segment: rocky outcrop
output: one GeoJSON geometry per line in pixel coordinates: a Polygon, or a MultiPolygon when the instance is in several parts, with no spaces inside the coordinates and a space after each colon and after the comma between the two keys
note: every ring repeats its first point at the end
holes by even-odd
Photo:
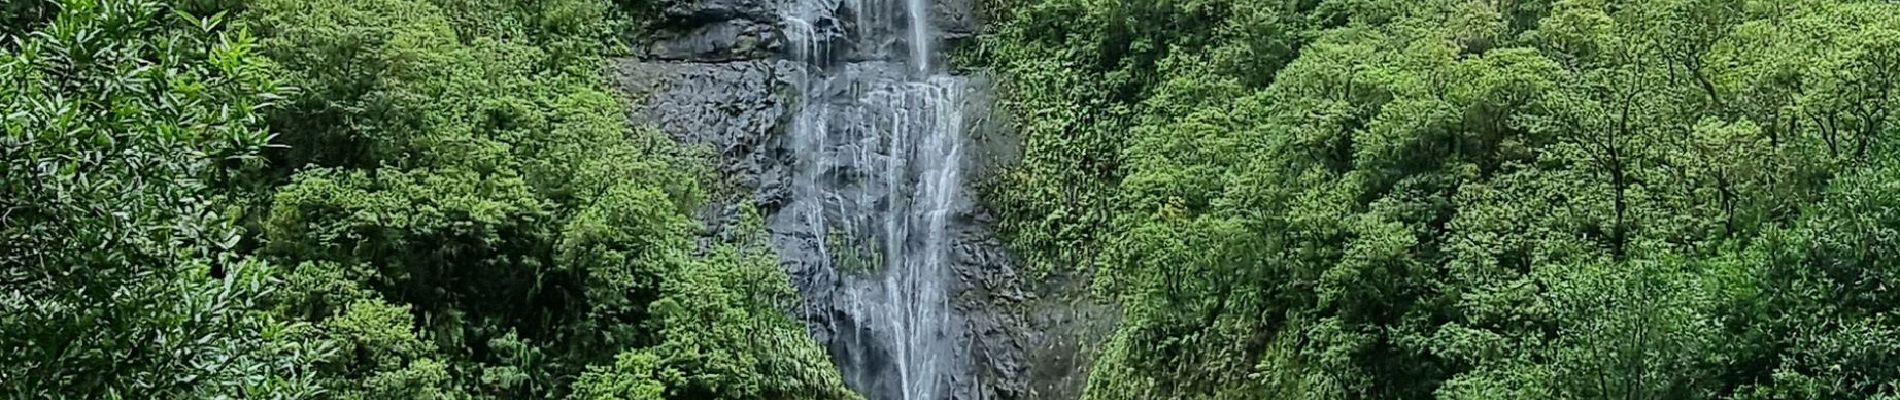
{"type": "Polygon", "coordinates": [[[637,38],[636,53],[641,59],[698,62],[716,62],[769,59],[782,51],[783,39],[779,32],[775,5],[768,1],[745,0],[685,0],[666,2],[658,19],[649,22],[656,27],[647,38],[637,38]]]}
{"type": "Polygon", "coordinates": [[[656,126],[683,143],[711,147],[719,156],[716,173],[724,180],[722,187],[752,190],[754,202],[763,208],[782,203],[784,197],[783,162],[772,158],[781,151],[779,137],[794,105],[786,94],[791,89],[789,76],[799,74],[799,67],[789,62],[758,59],[723,62],[689,62],[622,59],[614,61],[613,77],[623,92],[631,95],[638,109],[630,115],[635,122],[656,126]]]}
{"type": "MultiPolygon", "coordinates": [[[[863,332],[846,317],[847,302],[838,288],[848,271],[839,271],[821,250],[827,241],[778,216],[793,192],[794,146],[786,133],[800,103],[807,66],[788,60],[787,24],[777,0],[666,0],[650,36],[637,39],[636,57],[615,61],[611,76],[638,107],[630,113],[636,122],[654,124],[681,142],[709,147],[718,154],[717,172],[724,188],[737,193],[707,208],[702,217],[714,233],[734,222],[739,202],[749,202],[768,215],[768,229],[786,271],[806,301],[795,314],[806,321],[812,333],[842,363],[878,363],[865,357],[883,352],[843,338],[863,332]]],[[[951,217],[950,298],[956,313],[954,332],[958,371],[950,374],[950,399],[1064,399],[1078,396],[1089,351],[1113,323],[1114,311],[1086,301],[1082,284],[1056,280],[1053,285],[1022,272],[990,230],[993,220],[974,206],[951,217]]],[[[973,150],[965,162],[966,176],[979,177],[1011,161],[1018,146],[1000,115],[990,114],[988,79],[969,76],[963,126],[975,130],[966,142],[973,150]]],[[[972,10],[975,0],[933,0],[932,20],[950,42],[973,37],[980,24],[972,10]]],[[[887,43],[846,43],[833,50],[853,53],[846,59],[872,59],[880,52],[899,51],[887,43]]],[[[813,31],[859,29],[856,16],[846,12],[836,20],[796,22],[813,31]]],[[[874,122],[843,120],[840,124],[874,122]]]]}

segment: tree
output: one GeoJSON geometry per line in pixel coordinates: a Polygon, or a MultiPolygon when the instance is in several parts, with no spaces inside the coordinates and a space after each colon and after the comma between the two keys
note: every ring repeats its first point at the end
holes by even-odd
{"type": "Polygon", "coordinates": [[[277,278],[273,267],[233,251],[239,235],[226,208],[234,177],[254,165],[269,136],[262,126],[263,115],[275,104],[278,89],[271,64],[255,54],[252,36],[218,16],[199,17],[153,1],[77,1],[7,4],[10,15],[46,20],[36,29],[8,22],[7,28],[31,29],[0,56],[0,101],[13,106],[0,120],[0,239],[0,281],[5,288],[0,300],[0,391],[28,397],[140,395],[206,397],[270,390],[292,398],[310,394],[309,382],[291,373],[301,360],[323,350],[303,348],[277,333],[300,324],[252,312],[270,294],[277,278]]]}
{"type": "Polygon", "coordinates": [[[1094,363],[1086,398],[1874,398],[1892,393],[1886,372],[1858,367],[1880,363],[1888,319],[1868,312],[1886,301],[1873,242],[1887,187],[1869,184],[1893,155],[1882,145],[1893,132],[1885,69],[1892,4],[1836,1],[1756,2],[1722,0],[1394,1],[1364,0],[1144,4],[1043,0],[1015,6],[984,45],[1028,142],[1022,164],[1002,174],[986,199],[997,204],[1012,246],[1033,258],[1073,254],[1091,256],[1067,260],[1124,310],[1125,317],[1094,363]],[[1118,24],[1129,15],[1173,23],[1118,24]]]}

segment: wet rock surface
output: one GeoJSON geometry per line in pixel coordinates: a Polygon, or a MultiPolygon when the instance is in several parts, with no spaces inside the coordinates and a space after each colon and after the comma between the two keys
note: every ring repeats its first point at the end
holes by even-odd
{"type": "Polygon", "coordinates": [[[778,23],[773,4],[769,1],[747,0],[677,0],[664,3],[661,14],[652,24],[655,29],[646,37],[636,38],[634,49],[639,59],[698,62],[714,62],[769,59],[782,50],[783,37],[778,30],[778,23]]]}
{"type": "MultiPolygon", "coordinates": [[[[788,215],[797,175],[796,145],[788,133],[802,100],[851,96],[811,96],[809,90],[866,90],[841,83],[814,89],[805,79],[811,67],[789,59],[788,22],[779,16],[783,0],[675,0],[666,4],[654,33],[639,43],[635,58],[616,60],[611,76],[637,107],[630,113],[636,122],[653,124],[685,143],[709,147],[719,158],[716,170],[723,187],[735,191],[701,212],[712,236],[734,225],[742,202],[752,202],[767,218],[769,232],[786,271],[806,302],[794,311],[848,375],[888,367],[892,350],[850,338],[868,331],[853,319],[846,278],[857,272],[840,267],[826,250],[829,238],[815,235],[788,215]]],[[[954,316],[947,329],[956,352],[943,397],[957,399],[1063,399],[1079,397],[1090,351],[1113,326],[1115,311],[1086,300],[1086,285],[1063,278],[1049,279],[1022,272],[990,229],[993,219],[967,199],[947,220],[945,231],[949,241],[947,296],[954,316]]],[[[962,125],[969,130],[963,164],[965,187],[1012,160],[1019,144],[1009,135],[1001,117],[989,112],[990,86],[987,78],[973,75],[963,88],[962,125]]],[[[821,51],[840,51],[842,62],[873,63],[880,55],[906,52],[902,43],[856,43],[840,32],[859,28],[861,13],[838,1],[839,13],[819,21],[796,21],[811,32],[831,32],[821,51]]],[[[935,0],[931,18],[947,41],[973,36],[980,24],[971,12],[975,0],[935,0]]],[[[829,185],[846,188],[880,177],[874,172],[841,170],[825,176],[829,185]]],[[[832,118],[834,129],[877,130],[878,119],[832,118]]],[[[858,387],[876,400],[889,388],[858,387]]]]}
{"type": "Polygon", "coordinates": [[[631,96],[637,106],[629,116],[636,123],[653,124],[683,143],[710,147],[719,157],[716,172],[726,186],[753,190],[753,200],[764,210],[782,202],[786,183],[781,178],[783,163],[773,158],[783,126],[790,117],[792,102],[783,94],[792,89],[788,76],[798,74],[800,67],[783,61],[755,60],[704,63],[622,59],[614,61],[613,78],[621,90],[631,96]]]}

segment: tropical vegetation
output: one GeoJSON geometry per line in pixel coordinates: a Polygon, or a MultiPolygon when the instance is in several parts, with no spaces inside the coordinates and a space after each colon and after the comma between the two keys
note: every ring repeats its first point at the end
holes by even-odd
{"type": "Polygon", "coordinates": [[[1894,111],[1900,103],[1900,5],[1881,1],[1799,0],[1018,0],[989,9],[997,25],[970,57],[1004,77],[1004,96],[1024,139],[1023,163],[990,181],[986,194],[1017,254],[1048,271],[1093,274],[1099,294],[1120,305],[1126,315],[1095,361],[1085,399],[1860,399],[1900,397],[1900,294],[1900,141],[1894,111]]]}
{"type": "Polygon", "coordinates": [[[706,244],[690,213],[705,202],[707,157],[625,117],[626,102],[607,87],[602,72],[627,23],[620,5],[593,1],[361,0],[14,0],[0,6],[0,183],[0,383],[0,394],[17,398],[112,398],[447,399],[512,398],[637,399],[853,399],[802,324],[784,314],[798,301],[757,228],[706,244]]]}
{"type": "MultiPolygon", "coordinates": [[[[962,70],[992,73],[1023,157],[977,185],[1013,255],[1042,273],[1082,275],[1124,315],[1094,356],[1083,399],[1900,399],[1900,107],[1900,3],[1867,0],[1001,0],[983,3],[986,31],[956,57],[962,70]]],[[[645,0],[13,0],[0,4],[0,354],[0,396],[13,398],[572,399],[857,399],[802,323],[786,314],[800,302],[767,241],[757,210],[717,236],[693,216],[715,198],[710,154],[626,117],[634,102],[615,93],[602,73],[661,4],[645,0]]]]}

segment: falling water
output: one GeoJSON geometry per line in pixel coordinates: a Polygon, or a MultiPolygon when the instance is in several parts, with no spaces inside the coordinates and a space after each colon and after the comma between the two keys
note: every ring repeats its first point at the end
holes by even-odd
{"type": "Polygon", "coordinates": [[[790,205],[785,209],[812,237],[825,238],[817,253],[843,275],[839,288],[848,305],[843,312],[852,329],[832,342],[849,384],[872,399],[933,400],[945,398],[954,358],[949,329],[953,319],[945,282],[949,279],[947,219],[953,217],[959,201],[964,79],[935,71],[928,0],[793,0],[784,13],[792,60],[801,64],[803,101],[789,130],[796,165],[790,205]],[[849,24],[836,16],[850,13],[849,24]],[[909,57],[892,57],[901,51],[909,57]]]}

